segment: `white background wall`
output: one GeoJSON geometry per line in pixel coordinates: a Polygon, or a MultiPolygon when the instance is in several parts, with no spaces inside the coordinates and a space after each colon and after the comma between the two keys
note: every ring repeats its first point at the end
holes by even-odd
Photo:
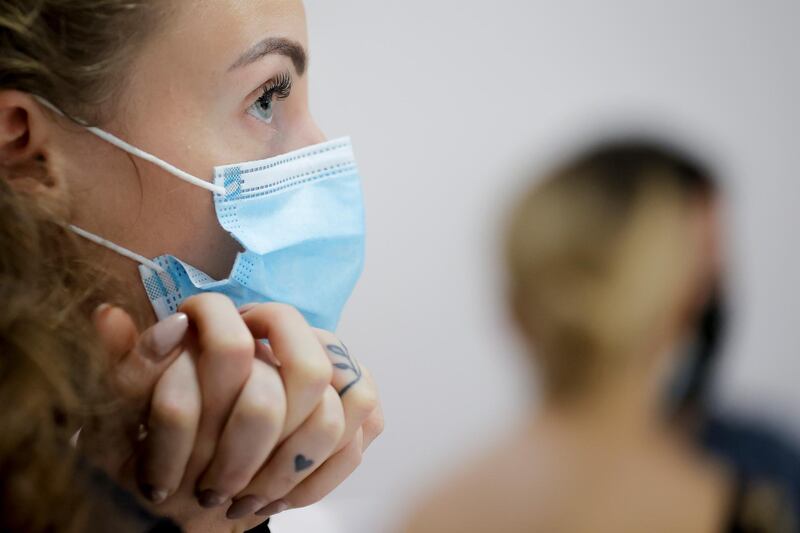
{"type": "Polygon", "coordinates": [[[378,378],[386,410],[387,430],[366,456],[362,469],[334,494],[327,507],[350,532],[382,532],[412,499],[471,451],[503,432],[524,409],[529,394],[528,371],[504,316],[497,252],[501,214],[522,182],[520,170],[545,162],[566,143],[608,124],[645,124],[661,128],[717,157],[731,194],[730,230],[733,289],[737,314],[721,379],[722,401],[784,420],[788,430],[800,433],[800,388],[797,384],[800,319],[800,175],[800,110],[800,3],[794,1],[624,0],[583,1],[373,0],[308,0],[313,110],[328,135],[352,134],[365,180],[369,236],[367,269],[340,329],[341,336],[378,378]]]}

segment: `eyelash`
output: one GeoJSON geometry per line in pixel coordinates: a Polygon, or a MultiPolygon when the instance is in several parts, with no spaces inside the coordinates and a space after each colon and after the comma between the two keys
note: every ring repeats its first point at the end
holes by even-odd
{"type": "Polygon", "coordinates": [[[288,71],[280,74],[265,84],[262,88],[262,95],[257,99],[257,103],[265,106],[269,105],[274,98],[278,100],[284,100],[289,97],[291,93],[293,80],[289,72],[288,71]]]}

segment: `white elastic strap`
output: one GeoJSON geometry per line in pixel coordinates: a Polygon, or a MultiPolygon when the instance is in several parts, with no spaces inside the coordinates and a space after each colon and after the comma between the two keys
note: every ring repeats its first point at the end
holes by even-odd
{"type": "MultiPolygon", "coordinates": [[[[224,187],[209,182],[192,175],[162,160],[156,156],[138,148],[113,135],[99,128],[82,124],[87,130],[103,140],[113,145],[134,156],[149,162],[159,167],[182,180],[215,193],[224,195],[226,191],[224,187]]],[[[61,116],[65,116],[63,112],[46,100],[36,97],[39,102],[46,107],[61,116]]]]}
{"type": "Polygon", "coordinates": [[[135,147],[113,135],[105,131],[95,127],[86,127],[86,129],[98,137],[132,155],[149,162],[161,168],[179,178],[187,182],[218,194],[225,195],[225,188],[201,179],[190,174],[170,164],[147,152],[135,147]]]}
{"type": "Polygon", "coordinates": [[[68,225],[69,229],[78,235],[88,240],[106,248],[160,273],[167,273],[164,269],[153,261],[148,259],[143,256],[87,231],[73,225],[68,225]]]}

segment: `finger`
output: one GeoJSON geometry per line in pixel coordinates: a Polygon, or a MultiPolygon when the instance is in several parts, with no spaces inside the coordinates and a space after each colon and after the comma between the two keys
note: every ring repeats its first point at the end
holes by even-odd
{"type": "MultiPolygon", "coordinates": [[[[369,415],[362,425],[363,433],[363,447],[362,451],[366,451],[375,439],[383,433],[384,429],[384,413],[380,398],[378,397],[376,407],[369,415]]],[[[371,383],[373,387],[377,390],[377,386],[369,370],[364,367],[364,378],[371,383]]]]}
{"type": "Polygon", "coordinates": [[[368,379],[366,370],[352,355],[346,346],[332,333],[316,328],[315,332],[320,342],[326,351],[333,367],[332,385],[339,395],[343,406],[345,417],[345,430],[337,451],[348,444],[365,421],[378,405],[378,394],[374,382],[368,379]]]}
{"type": "MultiPolygon", "coordinates": [[[[123,461],[130,455],[133,445],[132,428],[138,425],[141,413],[127,410],[123,406],[115,405],[110,417],[106,412],[93,417],[84,424],[74,438],[84,454],[92,458],[93,462],[107,471],[117,471],[123,461]]],[[[135,346],[139,331],[131,318],[124,311],[109,304],[102,304],[96,308],[91,317],[101,354],[105,357],[110,369],[109,381],[113,389],[115,380],[114,371],[116,366],[135,346]]]]}
{"type": "Polygon", "coordinates": [[[110,469],[131,448],[156,381],[177,356],[179,352],[178,348],[188,328],[187,316],[180,314],[174,315],[150,328],[140,335],[135,323],[128,313],[119,307],[103,304],[96,309],[92,317],[101,351],[105,354],[109,362],[108,382],[120,403],[114,406],[114,412],[96,416],[85,424],[78,440],[85,452],[110,469]]]}
{"type": "Polygon", "coordinates": [[[362,427],[364,435],[363,446],[362,451],[365,451],[384,430],[384,418],[382,406],[379,405],[370,415],[365,421],[362,427]]]}
{"type": "Polygon", "coordinates": [[[256,350],[255,357],[277,368],[281,366],[280,362],[274,354],[271,348],[268,343],[262,340],[258,340],[256,343],[256,350]]]}
{"type": "Polygon", "coordinates": [[[112,366],[116,365],[135,345],[139,333],[135,323],[127,313],[120,308],[105,303],[98,306],[92,314],[92,320],[101,348],[112,366]]]}
{"type": "MultiPolygon", "coordinates": [[[[132,458],[137,441],[140,425],[144,418],[152,390],[159,378],[179,354],[178,348],[188,327],[186,315],[175,315],[155,325],[140,335],[137,327],[130,315],[119,307],[103,304],[96,309],[92,316],[100,350],[107,357],[109,365],[108,382],[115,395],[115,402],[86,421],[81,430],[77,443],[87,457],[91,457],[93,462],[108,472],[118,472],[132,458]]],[[[135,477],[130,476],[130,488],[134,488],[135,477]]]]}
{"type": "Polygon", "coordinates": [[[316,471],[302,482],[283,498],[273,502],[255,513],[260,516],[271,516],[292,508],[306,507],[320,501],[329,494],[353,473],[362,462],[363,434],[360,429],[351,441],[341,450],[331,457],[316,471]]]}
{"type": "Polygon", "coordinates": [[[110,381],[116,392],[126,399],[140,403],[148,400],[155,384],[163,373],[180,353],[179,347],[184,338],[188,328],[188,317],[182,313],[175,314],[156,324],[140,335],[131,316],[121,308],[110,306],[102,306],[94,313],[93,320],[102,347],[112,360],[110,381]]]}
{"type": "Polygon", "coordinates": [[[189,318],[195,329],[196,350],[199,354],[197,361],[197,376],[202,394],[202,412],[193,461],[194,466],[203,470],[213,457],[216,443],[234,403],[250,374],[255,350],[255,342],[231,300],[223,295],[215,293],[204,293],[187,299],[180,308],[189,318]]]}
{"type": "Polygon", "coordinates": [[[138,466],[138,476],[140,489],[145,496],[157,504],[162,502],[179,488],[183,475],[192,452],[200,417],[201,407],[201,393],[197,382],[195,364],[189,352],[184,351],[165,373],[156,385],[153,394],[148,421],[148,429],[138,466]]]}
{"type": "Polygon", "coordinates": [[[211,507],[220,505],[247,486],[250,481],[275,447],[281,434],[286,412],[285,394],[280,376],[275,368],[259,360],[256,360],[247,383],[241,393],[228,420],[211,464],[198,486],[199,500],[203,507],[211,507]]]}
{"type": "Polygon", "coordinates": [[[274,455],[248,486],[240,494],[227,511],[228,518],[237,519],[254,513],[271,502],[281,498],[317,469],[333,452],[341,437],[344,427],[344,417],[337,393],[332,387],[328,387],[325,391],[318,407],[303,425],[277,449],[274,455]]]}
{"type": "Polygon", "coordinates": [[[287,399],[287,413],[281,440],[294,433],[315,409],[323,394],[330,384],[332,375],[331,365],[316,336],[300,313],[293,307],[281,304],[270,303],[257,305],[243,311],[242,316],[253,337],[268,339],[273,354],[280,363],[279,371],[283,381],[287,399]]]}

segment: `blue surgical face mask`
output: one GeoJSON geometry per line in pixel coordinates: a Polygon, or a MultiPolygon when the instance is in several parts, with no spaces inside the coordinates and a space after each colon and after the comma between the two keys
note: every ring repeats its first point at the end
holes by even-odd
{"type": "MultiPolygon", "coordinates": [[[[322,329],[335,330],[342,310],[363,270],[365,229],[360,178],[349,138],[327,142],[264,160],[215,167],[213,183],[193,176],[97,128],[87,127],[92,133],[131,154],[155,164],[183,180],[213,192],[218,221],[246,250],[238,254],[231,272],[227,279],[217,280],[175,257],[166,255],[150,260],[80,228],[70,227],[76,233],[140,263],[140,273],[148,296],[159,320],[176,312],[179,305],[190,296],[205,292],[215,292],[229,296],[238,307],[248,303],[281,302],[297,307],[311,325],[322,329]]],[[[41,101],[49,108],[60,114],[51,104],[41,101]]]]}

